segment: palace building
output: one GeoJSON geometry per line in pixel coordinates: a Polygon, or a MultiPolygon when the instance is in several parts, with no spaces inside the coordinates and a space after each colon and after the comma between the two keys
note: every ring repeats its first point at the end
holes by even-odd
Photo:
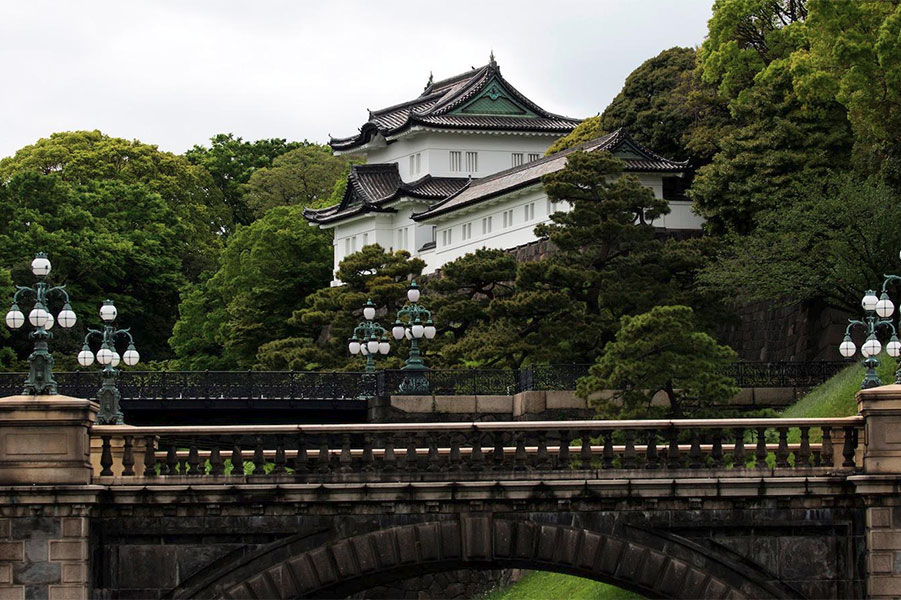
{"type": "Polygon", "coordinates": [[[366,164],[352,166],[341,203],[322,209],[308,209],[303,213],[311,225],[334,231],[334,267],[349,254],[375,242],[390,251],[403,249],[426,261],[425,273],[433,272],[452,260],[481,248],[511,249],[536,240],[532,230],[554,212],[568,209],[563,202],[559,207],[549,201],[541,183],[541,176],[564,168],[567,155],[573,151],[608,151],[625,161],[625,171],[634,174],[659,197],[669,200],[671,212],[653,223],[657,227],[673,230],[698,230],[703,221],[691,212],[689,201],[676,192],[682,186],[672,184],[687,173],[688,164],[669,160],[638,144],[622,129],[568,150],[545,156],[546,149],[558,138],[571,132],[581,120],[549,113],[521,93],[504,78],[493,56],[486,66],[431,84],[415,99],[373,112],[354,136],[329,140],[334,153],[365,155],[366,164]]]}

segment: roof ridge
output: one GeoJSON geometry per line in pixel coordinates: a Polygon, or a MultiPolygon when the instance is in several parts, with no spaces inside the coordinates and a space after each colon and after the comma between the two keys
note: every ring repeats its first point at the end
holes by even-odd
{"type": "Polygon", "coordinates": [[[370,120],[375,116],[379,116],[410,106],[423,103],[434,98],[440,98],[443,94],[438,92],[427,95],[424,94],[412,100],[405,101],[397,104],[380,109],[369,111],[370,120]]]}
{"type": "Polygon", "coordinates": [[[490,62],[489,64],[477,68],[473,68],[463,73],[441,80],[437,81],[426,87],[421,96],[422,97],[430,93],[434,90],[463,80],[474,75],[480,71],[490,66],[490,62]]]}

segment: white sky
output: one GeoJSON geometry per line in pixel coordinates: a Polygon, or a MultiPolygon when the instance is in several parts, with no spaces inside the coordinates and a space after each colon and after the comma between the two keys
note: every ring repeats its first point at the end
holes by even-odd
{"type": "Polygon", "coordinates": [[[547,110],[579,118],[597,114],[619,92],[626,76],[645,60],[672,46],[696,46],[703,41],[713,0],[558,0],[402,2],[391,0],[257,0],[164,0],[148,1],[126,0],[0,0],[0,158],[55,131],[90,129],[158,145],[178,154],[218,133],[231,132],[248,140],[275,137],[326,142],[330,133],[337,137],[352,135],[366,119],[366,112],[418,96],[433,70],[436,81],[486,63],[492,48],[507,80],[547,110]]]}

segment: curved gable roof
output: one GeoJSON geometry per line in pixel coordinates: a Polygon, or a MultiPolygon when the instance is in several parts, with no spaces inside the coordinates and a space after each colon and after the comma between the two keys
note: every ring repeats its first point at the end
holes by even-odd
{"type": "Polygon", "coordinates": [[[345,138],[331,138],[329,144],[335,151],[348,151],[367,144],[377,133],[387,138],[399,134],[415,125],[427,127],[455,129],[534,132],[565,134],[572,130],[581,120],[550,113],[530,100],[504,79],[494,59],[487,65],[429,85],[418,98],[369,113],[369,120],[361,126],[359,134],[345,138]],[[486,112],[473,107],[469,113],[459,111],[474,106],[473,102],[487,96],[483,106],[488,106],[502,98],[506,107],[515,106],[521,109],[509,115],[510,110],[500,109],[496,112],[486,112]]]}

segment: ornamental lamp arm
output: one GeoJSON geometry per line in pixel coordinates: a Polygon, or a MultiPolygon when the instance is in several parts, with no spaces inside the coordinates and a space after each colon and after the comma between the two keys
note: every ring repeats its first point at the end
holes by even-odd
{"type": "Polygon", "coordinates": [[[850,335],[850,331],[855,325],[866,326],[866,323],[860,320],[848,319],[849,323],[845,331],[845,336],[850,335]]]}
{"type": "Polygon", "coordinates": [[[882,291],[883,293],[887,292],[887,287],[888,283],[892,281],[896,281],[901,282],[901,276],[895,275],[888,275],[884,274],[884,281],[882,287],[882,291]]]}
{"type": "Polygon", "coordinates": [[[33,288],[25,286],[16,285],[17,290],[13,297],[13,303],[17,303],[20,294],[28,292],[36,296],[37,292],[33,288]]]}

